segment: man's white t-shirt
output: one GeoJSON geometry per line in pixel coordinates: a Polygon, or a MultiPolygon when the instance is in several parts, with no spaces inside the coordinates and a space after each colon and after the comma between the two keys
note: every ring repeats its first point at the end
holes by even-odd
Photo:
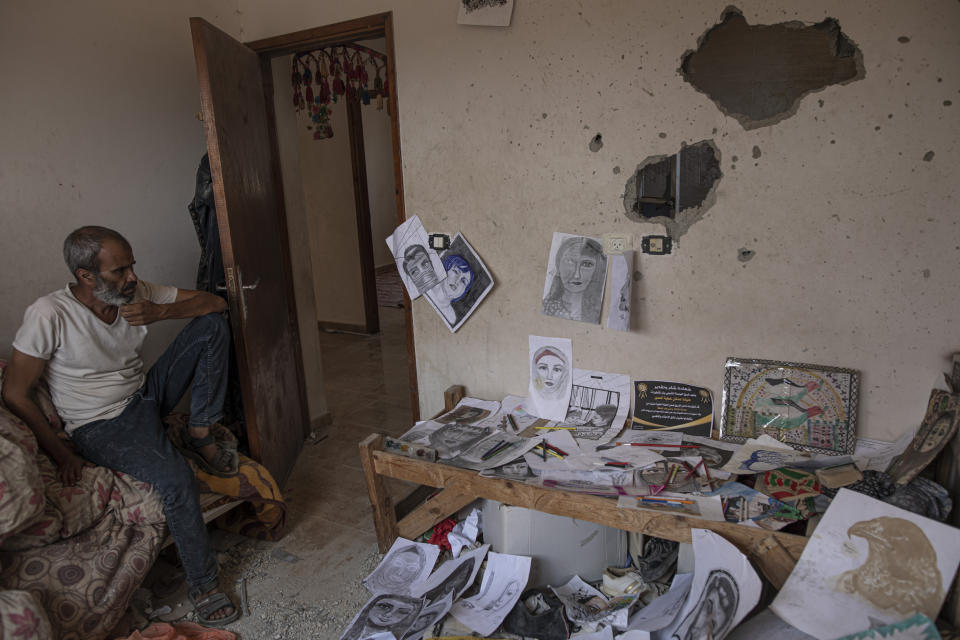
{"type": "MultiPolygon", "coordinates": [[[[42,297],[25,310],[23,323],[14,338],[13,347],[21,353],[48,361],[43,375],[48,384],[53,403],[68,433],[87,423],[119,415],[146,379],[140,352],[147,333],[147,326],[132,326],[118,313],[114,323],[108,324],[102,321],[87,307],[76,299],[69,286],[42,297]]],[[[177,287],[153,284],[139,280],[133,302],[145,300],[160,304],[174,303],[177,293],[177,287]]]]}

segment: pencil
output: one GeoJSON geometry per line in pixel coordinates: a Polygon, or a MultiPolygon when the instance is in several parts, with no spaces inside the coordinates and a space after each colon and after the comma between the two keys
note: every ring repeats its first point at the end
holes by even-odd
{"type": "Polygon", "coordinates": [[[696,463],[698,464],[692,468],[689,473],[685,476],[684,480],[686,480],[690,478],[694,475],[695,475],[697,470],[703,463],[703,459],[701,458],[700,462],[696,463]]]}
{"type": "Polygon", "coordinates": [[[554,451],[562,456],[567,456],[568,454],[564,451],[555,446],[550,444],[544,440],[544,444],[550,449],[554,451]]]}
{"type": "Polygon", "coordinates": [[[481,456],[481,460],[485,460],[492,456],[493,453],[502,445],[507,441],[505,440],[501,440],[481,456]]]}
{"type": "Polygon", "coordinates": [[[541,426],[539,427],[535,427],[535,429],[540,430],[549,430],[560,429],[571,430],[575,430],[579,427],[556,426],[552,427],[541,426]]]}
{"type": "Polygon", "coordinates": [[[559,459],[563,459],[563,457],[555,452],[542,446],[543,445],[538,445],[538,448],[542,451],[543,459],[546,460],[546,455],[549,454],[559,459]]]}
{"type": "Polygon", "coordinates": [[[643,496],[638,498],[642,502],[646,502],[656,504],[694,504],[693,500],[667,498],[643,496]]]}
{"type": "Polygon", "coordinates": [[[519,431],[519,428],[515,420],[512,415],[513,414],[508,413],[507,416],[508,421],[510,425],[515,432],[519,431]]]}
{"type": "Polygon", "coordinates": [[[628,466],[628,463],[624,462],[606,462],[604,466],[611,467],[624,468],[628,466]]]}
{"type": "Polygon", "coordinates": [[[510,442],[506,442],[501,446],[494,451],[489,454],[487,459],[494,458],[513,446],[516,443],[510,442]]]}

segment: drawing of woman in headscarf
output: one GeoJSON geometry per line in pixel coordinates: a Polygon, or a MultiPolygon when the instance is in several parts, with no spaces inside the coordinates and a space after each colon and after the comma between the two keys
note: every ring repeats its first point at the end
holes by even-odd
{"type": "Polygon", "coordinates": [[[595,240],[585,237],[577,236],[565,239],[561,244],[555,256],[555,271],[550,289],[542,303],[542,312],[546,315],[567,319],[593,323],[600,323],[603,290],[606,271],[606,258],[603,254],[601,245],[595,240]]]}
{"type": "Polygon", "coordinates": [[[469,312],[469,308],[464,308],[460,303],[469,292],[474,281],[474,271],[465,258],[456,254],[448,254],[441,260],[447,273],[446,278],[439,284],[429,291],[428,295],[449,325],[454,327],[469,312]]]}
{"type": "Polygon", "coordinates": [[[566,356],[560,350],[550,346],[543,346],[535,352],[532,362],[532,376],[534,389],[542,396],[548,400],[556,396],[564,395],[567,387],[566,383],[570,372],[566,356]]]}

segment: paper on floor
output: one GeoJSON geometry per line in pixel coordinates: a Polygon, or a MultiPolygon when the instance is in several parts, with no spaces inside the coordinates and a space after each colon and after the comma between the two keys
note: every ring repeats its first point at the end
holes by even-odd
{"type": "Polygon", "coordinates": [[[490,552],[487,561],[479,592],[476,596],[455,602],[450,612],[458,621],[484,636],[491,634],[500,624],[519,599],[528,579],[531,563],[531,557],[519,556],[490,552]]]}
{"type": "Polygon", "coordinates": [[[439,547],[435,545],[415,542],[398,537],[384,558],[373,572],[363,580],[363,584],[373,595],[386,594],[408,595],[430,575],[440,551],[439,547]]]}
{"type": "Polygon", "coordinates": [[[655,634],[655,638],[680,638],[722,640],[736,627],[757,604],[761,595],[762,583],[746,557],[732,544],[716,533],[702,529],[691,529],[696,566],[689,595],[681,613],[673,623],[655,634]]]}
{"type": "Polygon", "coordinates": [[[567,618],[578,624],[590,626],[601,622],[605,622],[619,628],[625,628],[627,624],[629,608],[637,599],[637,594],[625,595],[609,599],[596,589],[585,582],[575,574],[567,583],[559,587],[549,587],[565,606],[567,618]]]}
{"type": "Polygon", "coordinates": [[[892,624],[918,612],[936,618],[960,562],[960,530],[847,489],[840,489],[806,546],[796,566],[771,606],[775,613],[794,626],[822,640],[830,640],[861,631],[879,623],[892,624]]]}
{"type": "Polygon", "coordinates": [[[488,544],[475,549],[465,552],[458,558],[445,562],[422,584],[412,590],[412,594],[418,597],[423,596],[428,602],[435,602],[443,598],[446,593],[453,593],[454,601],[458,598],[472,585],[489,548],[488,544]]]}
{"type": "Polygon", "coordinates": [[[675,574],[669,591],[655,599],[648,605],[630,616],[627,627],[628,630],[640,630],[650,632],[664,628],[671,624],[676,618],[684,604],[689,593],[693,579],[693,573],[675,574]]]}

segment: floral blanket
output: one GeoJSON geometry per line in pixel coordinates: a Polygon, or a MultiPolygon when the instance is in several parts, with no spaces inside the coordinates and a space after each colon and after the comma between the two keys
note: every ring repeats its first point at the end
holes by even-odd
{"type": "MultiPolygon", "coordinates": [[[[54,463],[41,451],[31,430],[0,404],[0,638],[60,638],[64,640],[102,640],[116,625],[155,560],[167,532],[160,498],[151,486],[132,477],[100,467],[85,468],[80,483],[68,488],[57,480],[54,463]]],[[[250,502],[224,516],[236,531],[264,539],[276,539],[282,536],[287,511],[278,487],[264,467],[243,456],[238,478],[222,479],[198,473],[201,489],[240,498],[250,502]]],[[[55,427],[61,425],[47,393],[41,391],[35,399],[55,427]]],[[[5,363],[0,359],[0,388],[5,363]]]]}

